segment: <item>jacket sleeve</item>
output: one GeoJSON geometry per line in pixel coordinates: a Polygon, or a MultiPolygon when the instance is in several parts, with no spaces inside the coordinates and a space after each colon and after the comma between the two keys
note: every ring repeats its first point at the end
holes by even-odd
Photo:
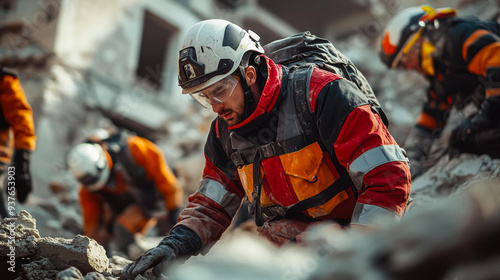
{"type": "Polygon", "coordinates": [[[453,30],[451,41],[456,42],[456,46],[461,46],[461,58],[465,63],[469,72],[479,76],[479,80],[485,87],[486,98],[482,105],[480,113],[484,114],[491,119],[499,116],[500,104],[500,38],[485,28],[471,24],[464,23],[456,26],[453,30]]]}
{"type": "Polygon", "coordinates": [[[99,195],[88,192],[85,188],[81,187],[79,193],[80,202],[82,210],[83,218],[83,229],[85,234],[91,238],[95,239],[98,238],[97,233],[99,229],[100,225],[100,221],[102,214],[102,209],[103,201],[99,195]]]}
{"type": "Polygon", "coordinates": [[[36,143],[36,138],[34,128],[34,124],[32,110],[26,99],[25,94],[21,86],[18,78],[10,75],[5,75],[2,80],[0,86],[0,99],[3,113],[7,121],[10,125],[14,133],[15,140],[14,141],[14,147],[17,149],[22,149],[30,151],[34,151],[36,143]]]}
{"type": "Polygon", "coordinates": [[[212,125],[205,148],[205,156],[206,160],[203,174],[203,178],[197,191],[189,197],[189,201],[186,207],[181,213],[179,217],[179,223],[175,226],[183,225],[195,232],[200,238],[202,242],[202,248],[208,249],[217,241],[219,240],[222,234],[229,226],[233,217],[239,208],[244,193],[240,182],[236,172],[236,168],[225,154],[220,141],[215,132],[215,120],[212,125]]]}
{"type": "Polygon", "coordinates": [[[157,188],[164,198],[168,210],[171,211],[176,209],[182,206],[183,191],[177,179],[167,164],[162,151],[153,143],[148,140],[147,139],[135,136],[131,136],[128,140],[128,144],[131,152],[137,164],[144,168],[148,178],[152,178],[154,181],[157,188]]]}
{"type": "Polygon", "coordinates": [[[310,100],[316,100],[312,108],[323,143],[335,154],[339,162],[347,171],[359,193],[359,197],[351,220],[351,224],[373,224],[382,216],[397,220],[404,214],[409,196],[411,179],[407,160],[396,142],[390,134],[378,114],[373,112],[365,97],[354,84],[343,79],[338,79],[323,86],[317,97],[311,96],[317,94],[318,90],[310,90],[310,100]]]}
{"type": "Polygon", "coordinates": [[[446,100],[439,99],[434,89],[431,87],[427,92],[422,108],[422,111],[417,120],[416,125],[431,132],[443,128],[447,120],[448,113],[451,108],[451,103],[446,100]]]}

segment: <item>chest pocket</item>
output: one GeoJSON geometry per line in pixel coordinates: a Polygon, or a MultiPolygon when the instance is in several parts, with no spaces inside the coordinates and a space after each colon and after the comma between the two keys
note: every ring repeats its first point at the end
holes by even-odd
{"type": "MultiPolygon", "coordinates": [[[[305,211],[310,217],[317,218],[327,215],[340,203],[349,197],[345,190],[346,186],[341,186],[335,183],[340,177],[336,171],[328,165],[327,160],[328,155],[323,152],[317,142],[316,142],[305,147],[298,151],[276,156],[263,160],[260,169],[261,180],[263,183],[263,190],[261,194],[261,204],[263,208],[263,212],[267,217],[281,216],[285,216],[285,212],[289,209],[296,207],[295,213],[305,211]],[[302,202],[306,202],[300,205],[298,204],[302,202]]],[[[250,202],[253,203],[252,194],[254,192],[253,185],[253,164],[247,164],[238,168],[241,181],[250,202]]]]}
{"type": "MultiPolygon", "coordinates": [[[[282,155],[279,156],[285,173],[288,177],[292,189],[299,201],[302,201],[315,196],[324,191],[338,180],[340,176],[334,169],[329,167],[326,160],[327,154],[322,151],[318,143],[316,142],[296,152],[282,155]]],[[[321,205],[307,209],[308,214],[313,218],[317,218],[328,214],[341,202],[348,198],[347,191],[343,190],[325,203],[321,205]]]]}

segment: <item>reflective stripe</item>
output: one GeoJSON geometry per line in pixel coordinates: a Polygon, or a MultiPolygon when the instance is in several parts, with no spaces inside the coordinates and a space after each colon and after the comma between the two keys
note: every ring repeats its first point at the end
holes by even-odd
{"type": "Polygon", "coordinates": [[[203,179],[200,184],[198,192],[211,199],[218,204],[223,207],[228,214],[233,217],[239,208],[241,203],[241,200],[236,194],[228,192],[226,188],[221,184],[215,180],[207,179],[203,179]]]}
{"type": "Polygon", "coordinates": [[[375,224],[379,221],[392,221],[399,222],[401,219],[401,217],[391,211],[381,207],[367,204],[357,203],[355,207],[351,221],[351,224],[371,225],[375,224]]]}
{"type": "Polygon", "coordinates": [[[362,185],[363,181],[363,177],[369,172],[375,168],[386,163],[396,161],[403,161],[408,163],[408,160],[399,146],[395,145],[384,145],[377,147],[373,148],[367,151],[354,160],[349,167],[349,174],[354,184],[358,190],[361,190],[362,185]]]}

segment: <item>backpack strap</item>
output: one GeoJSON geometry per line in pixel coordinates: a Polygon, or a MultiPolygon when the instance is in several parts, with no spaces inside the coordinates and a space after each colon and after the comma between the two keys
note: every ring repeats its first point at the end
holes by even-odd
{"type": "Polygon", "coordinates": [[[16,78],[18,77],[18,73],[15,70],[1,66],[0,67],[0,78],[4,78],[2,77],[8,75],[15,77],[16,78]]]}
{"type": "Polygon", "coordinates": [[[130,187],[130,191],[143,210],[155,210],[157,205],[156,203],[158,195],[155,183],[152,179],[147,178],[146,170],[141,166],[137,164],[128,145],[128,138],[132,135],[123,131],[122,131],[102,141],[106,143],[108,147],[108,152],[113,160],[113,169],[115,172],[119,172],[130,187]]]}
{"type": "MultiPolygon", "coordinates": [[[[293,79],[294,79],[290,89],[295,96],[295,103],[298,119],[306,133],[315,139],[320,139],[320,135],[309,104],[309,90],[310,80],[314,67],[308,66],[306,67],[302,67],[296,70],[293,79]]],[[[344,167],[339,163],[337,159],[331,158],[332,163],[341,177],[325,190],[314,196],[290,206],[291,209],[287,209],[287,213],[292,214],[298,213],[310,208],[319,206],[325,203],[339,193],[347,188],[351,187],[357,199],[357,191],[348,174],[344,167]]],[[[317,141],[324,152],[328,150],[324,145],[322,141],[317,141]]]]}

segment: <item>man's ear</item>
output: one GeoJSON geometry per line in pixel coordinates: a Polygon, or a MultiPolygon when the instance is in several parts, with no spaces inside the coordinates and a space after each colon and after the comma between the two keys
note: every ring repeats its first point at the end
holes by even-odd
{"type": "Polygon", "coordinates": [[[248,86],[253,86],[251,85],[255,84],[257,78],[256,71],[255,67],[252,66],[248,66],[245,70],[245,78],[248,86]]]}

